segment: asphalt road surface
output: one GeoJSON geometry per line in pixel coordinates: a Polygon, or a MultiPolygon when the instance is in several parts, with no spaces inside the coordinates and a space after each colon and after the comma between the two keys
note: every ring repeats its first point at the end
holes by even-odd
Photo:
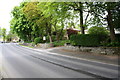
{"type": "Polygon", "coordinates": [[[17,45],[19,44],[7,43],[2,43],[4,44],[0,44],[1,48],[0,55],[2,52],[2,76],[5,78],[106,78],[110,79],[108,78],[114,79],[112,78],[117,78],[119,77],[118,72],[118,67],[120,66],[115,65],[107,64],[95,61],[91,61],[82,59],[74,58],[67,56],[56,55],[46,51],[45,50],[37,51],[27,48],[17,45]]]}

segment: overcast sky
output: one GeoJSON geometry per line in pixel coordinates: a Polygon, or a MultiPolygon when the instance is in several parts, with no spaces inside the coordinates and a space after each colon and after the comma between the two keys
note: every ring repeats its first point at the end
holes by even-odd
{"type": "Polygon", "coordinates": [[[2,27],[3,29],[3,27],[7,29],[8,32],[10,29],[10,24],[9,23],[11,19],[11,14],[10,14],[12,10],[14,7],[15,6],[19,5],[21,1],[22,2],[24,0],[0,0],[0,27],[2,27]]]}

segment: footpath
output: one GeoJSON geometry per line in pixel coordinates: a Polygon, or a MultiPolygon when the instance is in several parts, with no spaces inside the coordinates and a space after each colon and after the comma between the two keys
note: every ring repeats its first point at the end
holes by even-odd
{"type": "MultiPolygon", "coordinates": [[[[65,46],[61,47],[54,47],[46,49],[40,48],[30,48],[28,49],[32,49],[38,51],[44,50],[45,51],[50,52],[51,55],[51,53],[55,54],[53,53],[64,56],[68,56],[72,57],[77,58],[88,60],[95,61],[102,63],[114,65],[120,65],[119,63],[120,61],[120,56],[114,55],[103,55],[94,53],[86,52],[81,52],[83,51],[79,52],[81,51],[78,52],[70,50],[67,50],[63,47],[65,46]]],[[[24,47],[26,46],[22,46],[24,47]]],[[[26,47],[27,48],[29,47],[26,47]]]]}
{"type": "Polygon", "coordinates": [[[70,56],[84,59],[95,61],[97,61],[110,64],[116,65],[120,65],[119,63],[120,57],[116,55],[102,55],[88,52],[77,52],[63,49],[65,48],[63,47],[57,47],[55,48],[51,48],[47,49],[47,51],[59,54],[70,56]]]}

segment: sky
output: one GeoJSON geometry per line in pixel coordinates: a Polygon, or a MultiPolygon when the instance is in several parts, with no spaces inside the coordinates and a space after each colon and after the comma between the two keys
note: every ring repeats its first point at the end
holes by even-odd
{"type": "Polygon", "coordinates": [[[0,0],[0,27],[8,29],[6,30],[9,31],[10,29],[10,23],[9,23],[11,19],[11,12],[16,5],[17,7],[20,3],[21,2],[24,0],[0,0]]]}

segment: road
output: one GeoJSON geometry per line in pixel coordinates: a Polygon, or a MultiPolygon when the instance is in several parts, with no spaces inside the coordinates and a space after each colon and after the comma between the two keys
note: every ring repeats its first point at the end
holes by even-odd
{"type": "Polygon", "coordinates": [[[2,48],[0,52],[2,53],[2,76],[5,78],[118,78],[118,67],[117,65],[107,64],[95,61],[91,61],[82,59],[74,58],[67,56],[56,55],[51,53],[44,50],[37,51],[27,48],[20,46],[17,44],[10,43],[6,43],[4,44],[0,44],[1,48],[2,48]]]}

